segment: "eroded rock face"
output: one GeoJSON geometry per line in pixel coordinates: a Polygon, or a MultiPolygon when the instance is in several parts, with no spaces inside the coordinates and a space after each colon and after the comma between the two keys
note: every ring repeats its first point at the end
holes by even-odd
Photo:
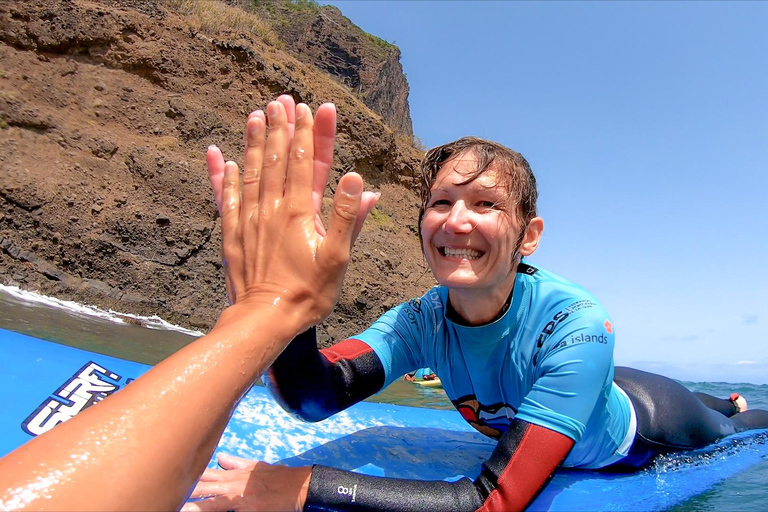
{"type": "Polygon", "coordinates": [[[417,199],[411,185],[420,154],[402,142],[385,123],[346,88],[283,51],[242,33],[204,34],[187,18],[154,1],[97,2],[48,0],[4,1],[0,1],[0,278],[3,283],[120,311],[145,315],[156,314],[168,321],[206,331],[226,304],[220,260],[220,225],[210,193],[204,157],[208,145],[217,144],[228,158],[241,159],[245,115],[285,91],[314,108],[327,101],[335,102],[339,112],[337,155],[330,182],[332,189],[344,171],[357,170],[383,196],[375,218],[367,223],[357,245],[338,308],[319,331],[326,342],[355,333],[393,304],[420,294],[433,283],[422,262],[416,230],[417,199]]]}
{"type": "MultiPolygon", "coordinates": [[[[327,72],[349,88],[362,99],[365,104],[380,115],[386,124],[396,132],[412,137],[413,133],[408,100],[409,88],[400,61],[400,50],[395,46],[364,32],[347,18],[334,6],[317,6],[307,2],[301,7],[287,0],[268,0],[255,3],[254,10],[271,21],[281,41],[300,60],[327,72]]],[[[240,0],[232,0],[233,3],[240,4],[240,0]]]]}

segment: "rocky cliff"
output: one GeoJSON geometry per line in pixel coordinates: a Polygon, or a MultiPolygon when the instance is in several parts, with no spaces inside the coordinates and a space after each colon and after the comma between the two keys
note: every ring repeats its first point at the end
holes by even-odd
{"type": "Polygon", "coordinates": [[[413,136],[408,100],[409,88],[400,63],[400,50],[395,46],[358,28],[334,6],[320,6],[310,0],[232,0],[235,4],[251,10],[269,22],[283,45],[300,60],[325,71],[352,90],[366,105],[379,114],[388,126],[409,138],[413,136]]]}
{"type": "Polygon", "coordinates": [[[327,101],[336,103],[339,114],[337,148],[330,188],[345,170],[358,170],[372,188],[382,192],[381,203],[361,233],[338,308],[319,331],[324,342],[354,333],[393,304],[419,294],[432,283],[421,257],[415,226],[417,201],[411,180],[420,155],[347,87],[295,56],[290,49],[271,39],[257,16],[215,1],[160,3],[153,1],[90,2],[81,0],[0,1],[0,279],[3,283],[120,311],[145,315],[155,314],[174,323],[206,330],[226,305],[220,258],[220,224],[210,195],[204,157],[208,144],[218,144],[229,159],[241,157],[245,115],[285,91],[314,108],[327,101]]]}

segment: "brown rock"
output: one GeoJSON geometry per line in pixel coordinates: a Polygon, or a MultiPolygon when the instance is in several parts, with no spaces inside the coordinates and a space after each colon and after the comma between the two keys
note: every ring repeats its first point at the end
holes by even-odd
{"type": "MultiPolygon", "coordinates": [[[[418,204],[411,181],[420,154],[397,137],[394,131],[355,92],[293,54],[242,28],[227,27],[203,33],[197,20],[154,0],[69,0],[0,0],[0,59],[3,75],[0,99],[0,234],[0,281],[22,283],[25,288],[126,313],[159,316],[173,323],[209,329],[227,302],[220,260],[221,230],[204,165],[207,145],[218,144],[227,158],[242,158],[244,113],[263,106],[278,94],[288,92],[316,109],[322,102],[333,101],[339,110],[338,154],[329,181],[333,189],[344,170],[355,169],[365,177],[369,187],[382,192],[381,207],[400,229],[368,222],[360,235],[337,308],[319,331],[321,339],[330,342],[360,331],[387,306],[421,294],[433,283],[425,270],[414,229],[418,204]],[[185,300],[194,306],[194,314],[173,308],[185,300]],[[362,288],[371,290],[356,303],[362,288]],[[221,89],[221,81],[230,82],[227,91],[221,89]]],[[[340,69],[354,70],[362,85],[373,68],[374,58],[349,47],[331,60],[340,69]]],[[[310,23],[300,38],[308,46],[313,36],[324,44],[337,35],[324,16],[334,20],[342,16],[323,7],[318,23],[310,23]]],[[[407,101],[407,87],[392,85],[393,105],[407,101]]],[[[389,62],[396,75],[396,49],[388,49],[376,65],[389,62]]],[[[351,31],[339,36],[349,42],[351,31]]]]}

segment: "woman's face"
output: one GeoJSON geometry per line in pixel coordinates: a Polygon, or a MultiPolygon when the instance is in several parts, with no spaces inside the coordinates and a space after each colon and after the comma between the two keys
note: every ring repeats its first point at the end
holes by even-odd
{"type": "Polygon", "coordinates": [[[514,219],[506,188],[499,183],[497,171],[492,168],[471,182],[461,186],[477,167],[476,158],[470,153],[460,155],[446,163],[436,177],[424,214],[421,227],[423,250],[429,265],[436,279],[441,285],[456,289],[472,289],[495,288],[514,281],[512,270],[513,259],[521,228],[514,219]]]}

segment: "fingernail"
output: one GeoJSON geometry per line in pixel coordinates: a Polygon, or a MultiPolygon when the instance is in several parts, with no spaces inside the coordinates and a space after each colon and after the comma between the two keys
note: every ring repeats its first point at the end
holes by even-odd
{"type": "Polygon", "coordinates": [[[358,179],[352,179],[350,183],[346,184],[345,188],[346,193],[351,196],[357,196],[362,194],[363,189],[363,185],[362,180],[358,179]]]}
{"type": "Polygon", "coordinates": [[[270,119],[274,118],[278,114],[279,110],[279,103],[275,101],[269,103],[267,109],[267,113],[270,119]]]}
{"type": "Polygon", "coordinates": [[[225,180],[232,180],[237,176],[239,175],[239,169],[236,163],[232,161],[225,162],[224,174],[225,180]]]}
{"type": "Polygon", "coordinates": [[[377,201],[381,196],[381,192],[375,192],[374,195],[374,197],[377,201]]]}
{"type": "Polygon", "coordinates": [[[249,119],[247,125],[248,134],[255,135],[259,133],[261,128],[261,124],[258,117],[254,117],[249,119]]]}
{"type": "Polygon", "coordinates": [[[210,151],[218,149],[216,145],[209,145],[208,147],[208,151],[210,151]]]}
{"type": "Polygon", "coordinates": [[[296,107],[296,120],[299,120],[305,115],[307,106],[305,104],[301,103],[296,107]]]}

